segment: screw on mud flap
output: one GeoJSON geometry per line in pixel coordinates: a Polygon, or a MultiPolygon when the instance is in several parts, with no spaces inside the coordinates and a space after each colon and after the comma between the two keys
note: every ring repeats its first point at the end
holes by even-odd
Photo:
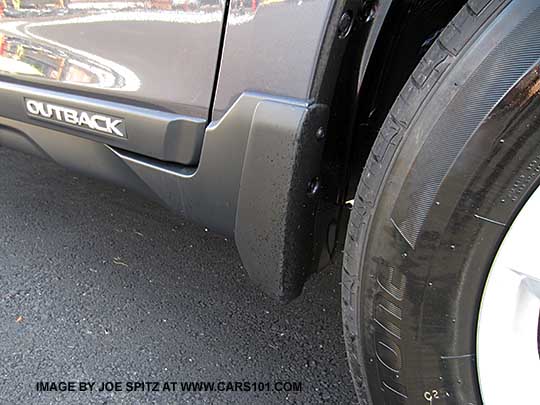
{"type": "Polygon", "coordinates": [[[318,177],[314,177],[308,184],[308,196],[313,197],[311,196],[315,196],[319,191],[320,187],[320,181],[318,177]]]}
{"type": "Polygon", "coordinates": [[[317,140],[323,140],[325,137],[325,131],[323,127],[319,127],[321,128],[318,128],[315,134],[317,140]]]}
{"type": "Polygon", "coordinates": [[[347,37],[351,31],[353,20],[353,14],[351,10],[348,10],[342,14],[337,27],[338,38],[342,39],[347,37]]]}
{"type": "Polygon", "coordinates": [[[364,12],[364,22],[368,23],[369,22],[373,21],[376,15],[377,10],[376,6],[372,6],[374,7],[367,7],[365,11],[364,12]]]}

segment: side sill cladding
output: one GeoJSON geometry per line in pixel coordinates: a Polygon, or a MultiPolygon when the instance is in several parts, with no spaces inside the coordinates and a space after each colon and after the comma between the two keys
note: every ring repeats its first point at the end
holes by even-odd
{"type": "MultiPolygon", "coordinates": [[[[305,101],[256,93],[244,93],[224,115],[205,129],[198,167],[168,162],[125,149],[109,138],[88,136],[76,130],[22,115],[0,112],[0,145],[47,157],[68,168],[130,188],[158,201],[184,217],[225,235],[234,236],[244,264],[254,281],[271,295],[286,301],[299,293],[308,267],[312,262],[314,213],[317,198],[308,191],[310,181],[318,176],[323,145],[315,136],[318,128],[325,127],[328,116],[327,107],[310,104],[305,101]]],[[[102,106],[98,112],[116,117],[119,113],[102,106]]],[[[47,93],[46,101],[52,102],[51,95],[47,93]]],[[[135,137],[128,127],[128,136],[135,137]]]]}
{"type": "Polygon", "coordinates": [[[199,168],[192,173],[172,166],[158,166],[152,160],[118,150],[114,151],[165,203],[185,216],[224,234],[233,234],[243,263],[253,282],[270,295],[286,303],[299,294],[310,269],[318,257],[314,255],[314,231],[318,196],[315,187],[318,179],[324,143],[316,137],[317,130],[326,127],[328,116],[328,107],[320,105],[309,105],[289,99],[246,93],[234,105],[223,118],[209,127],[206,133],[199,168]]]}
{"type": "Polygon", "coordinates": [[[165,161],[170,161],[185,165],[196,165],[199,158],[206,121],[203,119],[120,103],[22,84],[0,81],[0,116],[21,122],[38,125],[48,129],[61,131],[71,135],[111,145],[165,161]],[[105,125],[111,121],[116,125],[105,125]]]}
{"type": "Polygon", "coordinates": [[[193,168],[170,164],[115,148],[110,148],[131,170],[135,176],[147,184],[165,205],[181,215],[222,234],[232,236],[237,232],[237,210],[243,170],[247,170],[244,164],[247,144],[258,138],[282,140],[287,137],[296,137],[310,107],[305,103],[297,100],[268,96],[256,93],[244,93],[221,119],[210,124],[205,133],[199,167],[193,168]],[[276,115],[259,114],[259,112],[271,107],[276,115]],[[260,127],[268,130],[260,131],[260,127]]]}

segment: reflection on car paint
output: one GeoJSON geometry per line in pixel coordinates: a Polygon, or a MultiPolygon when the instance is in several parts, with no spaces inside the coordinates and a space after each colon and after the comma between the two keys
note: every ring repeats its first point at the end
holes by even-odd
{"type": "Polygon", "coordinates": [[[131,98],[180,112],[199,111],[194,114],[203,116],[207,113],[210,100],[224,9],[223,0],[158,0],[136,1],[34,0],[0,0],[0,74],[22,80],[39,81],[49,85],[85,88],[89,91],[131,98]]]}
{"type": "MultiPolygon", "coordinates": [[[[162,109],[200,117],[207,117],[213,87],[225,5],[225,0],[117,0],[109,1],[91,0],[0,0],[0,75],[26,81],[114,97],[119,97],[157,106],[162,109]]],[[[288,3],[299,7],[313,0],[231,0],[228,26],[248,25],[261,10],[288,3]]]]}

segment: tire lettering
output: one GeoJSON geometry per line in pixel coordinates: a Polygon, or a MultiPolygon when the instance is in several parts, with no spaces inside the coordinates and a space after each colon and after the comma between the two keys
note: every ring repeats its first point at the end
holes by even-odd
{"type": "Polygon", "coordinates": [[[405,291],[406,279],[404,275],[381,259],[377,264],[377,283],[381,290],[374,296],[373,319],[376,329],[374,338],[375,346],[375,354],[383,391],[389,400],[403,399],[407,398],[405,387],[399,381],[400,373],[403,366],[401,344],[402,303],[405,291]]]}

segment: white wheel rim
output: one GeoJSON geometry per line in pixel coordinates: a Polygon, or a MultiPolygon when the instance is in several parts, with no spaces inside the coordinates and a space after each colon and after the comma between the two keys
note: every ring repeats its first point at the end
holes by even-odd
{"type": "Polygon", "coordinates": [[[539,404],[538,390],[540,383],[540,360],[538,348],[538,328],[540,305],[540,190],[536,190],[521,210],[508,231],[498,251],[490,271],[482,298],[478,322],[477,339],[477,359],[480,388],[483,401],[485,405],[539,404]]]}

